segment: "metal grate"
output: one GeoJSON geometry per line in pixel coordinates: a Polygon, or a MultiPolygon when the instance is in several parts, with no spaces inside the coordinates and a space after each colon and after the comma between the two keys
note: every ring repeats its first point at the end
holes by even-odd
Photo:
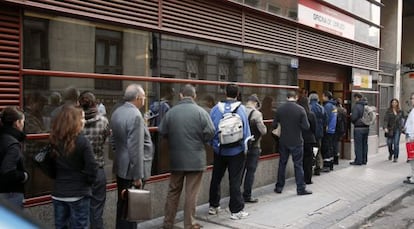
{"type": "Polygon", "coordinates": [[[234,9],[230,9],[208,1],[198,1],[182,0],[180,1],[168,0],[163,1],[162,16],[162,29],[177,32],[190,34],[197,37],[206,37],[234,43],[241,43],[242,39],[242,15],[241,10],[234,9]]]}
{"type": "Polygon", "coordinates": [[[296,54],[296,37],[297,35],[296,28],[285,25],[279,24],[269,20],[256,16],[252,14],[246,14],[245,21],[245,32],[244,43],[252,47],[258,47],[262,48],[264,47],[272,51],[282,52],[290,54],[296,54]]]}
{"type": "Polygon", "coordinates": [[[20,67],[20,15],[18,10],[7,6],[0,9],[0,109],[10,105],[20,105],[20,90],[21,82],[19,73],[20,67]]]}
{"type": "Polygon", "coordinates": [[[374,69],[378,69],[379,67],[379,60],[378,62],[379,56],[379,51],[372,49],[356,45],[354,45],[354,55],[353,60],[354,58],[354,63],[352,63],[356,66],[364,67],[368,67],[374,69]]]}

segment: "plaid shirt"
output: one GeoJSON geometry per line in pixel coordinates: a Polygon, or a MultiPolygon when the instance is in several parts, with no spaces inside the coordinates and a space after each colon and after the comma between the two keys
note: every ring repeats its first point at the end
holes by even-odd
{"type": "Polygon", "coordinates": [[[90,142],[93,148],[93,150],[96,162],[98,163],[99,167],[103,167],[105,163],[104,158],[104,154],[103,150],[104,144],[106,140],[110,133],[110,129],[108,119],[104,116],[100,115],[96,115],[96,116],[90,119],[86,120],[85,127],[84,126],[83,132],[86,137],[90,142]]]}

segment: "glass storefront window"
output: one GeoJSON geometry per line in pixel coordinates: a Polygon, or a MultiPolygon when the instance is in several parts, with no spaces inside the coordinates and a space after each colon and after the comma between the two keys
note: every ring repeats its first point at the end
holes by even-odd
{"type": "Polygon", "coordinates": [[[297,0],[231,0],[235,2],[236,2],[261,10],[265,11],[272,14],[297,20],[297,10],[298,12],[297,0]]]}
{"type": "Polygon", "coordinates": [[[365,0],[358,1],[350,0],[323,0],[325,1],[349,12],[370,21],[376,25],[380,25],[380,11],[381,7],[379,5],[369,2],[371,1],[365,0]]]}

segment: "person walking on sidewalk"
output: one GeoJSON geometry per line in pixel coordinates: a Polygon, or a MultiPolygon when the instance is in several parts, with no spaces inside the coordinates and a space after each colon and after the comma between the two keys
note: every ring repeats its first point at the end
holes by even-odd
{"type": "Polygon", "coordinates": [[[209,196],[209,214],[214,215],[218,214],[220,207],[220,184],[226,170],[227,168],[229,175],[230,197],[229,206],[231,214],[230,219],[237,220],[247,217],[249,214],[244,211],[244,201],[241,192],[240,185],[241,187],[242,173],[244,168],[245,154],[247,150],[244,143],[251,134],[245,107],[237,99],[239,95],[239,87],[235,84],[231,83],[226,86],[226,98],[224,101],[220,102],[212,108],[210,115],[215,127],[215,135],[211,142],[214,153],[214,158],[212,175],[209,196]],[[224,140],[220,132],[219,124],[226,113],[232,113],[231,116],[239,116],[242,123],[242,139],[236,143],[224,145],[220,142],[224,140]]]}
{"type": "Polygon", "coordinates": [[[356,92],[354,95],[355,102],[356,101],[351,113],[351,121],[354,125],[354,140],[355,160],[349,163],[352,165],[362,165],[367,163],[368,142],[369,126],[363,123],[361,119],[362,119],[364,111],[364,106],[368,105],[367,104],[367,100],[363,99],[362,94],[356,92]]]}
{"type": "Polygon", "coordinates": [[[303,97],[299,99],[297,103],[304,108],[310,125],[310,128],[306,130],[302,130],[302,134],[304,142],[303,153],[303,161],[304,179],[306,184],[312,184],[312,164],[314,156],[313,151],[313,147],[317,146],[317,142],[315,136],[316,117],[314,113],[310,111],[309,106],[308,97],[303,97]]]}
{"type": "MultiPolygon", "coordinates": [[[[406,142],[413,142],[414,140],[414,97],[414,93],[411,93],[410,98],[411,106],[412,106],[411,110],[408,115],[407,119],[405,123],[404,129],[406,136],[406,142]]],[[[404,183],[414,184],[414,160],[409,160],[409,161],[411,168],[411,175],[407,177],[407,180],[404,180],[404,183]]]]}
{"type": "Polygon", "coordinates": [[[295,176],[297,188],[297,195],[303,195],[312,194],[312,192],[306,189],[306,185],[304,180],[303,161],[303,145],[304,143],[302,135],[302,131],[310,128],[310,126],[304,108],[297,104],[297,96],[295,91],[289,91],[287,94],[287,102],[280,106],[273,121],[273,128],[277,128],[278,125],[281,125],[281,132],[279,146],[280,159],[279,160],[278,176],[274,191],[277,193],[282,193],[285,184],[286,166],[289,156],[291,153],[294,166],[295,176]]]}
{"type": "Polygon", "coordinates": [[[185,179],[184,229],[190,229],[202,228],[200,224],[195,223],[195,212],[197,201],[197,196],[199,192],[201,184],[203,172],[206,167],[206,152],[204,144],[210,141],[216,131],[208,113],[194,102],[196,95],[196,90],[192,85],[188,84],[181,89],[180,96],[181,101],[169,111],[161,121],[159,128],[160,135],[168,139],[170,159],[170,168],[171,172],[169,189],[165,206],[165,215],[163,229],[173,229],[175,218],[183,185],[185,179]]]}
{"type": "Polygon", "coordinates": [[[251,134],[254,136],[254,140],[251,142],[251,146],[247,153],[244,172],[244,184],[243,195],[245,203],[254,203],[258,202],[258,198],[252,197],[252,188],[254,181],[255,172],[257,168],[258,162],[261,152],[261,137],[267,133],[267,129],[263,121],[263,116],[261,112],[257,110],[260,106],[260,101],[256,94],[254,94],[248,97],[246,105],[246,109],[250,127],[251,134]]]}
{"type": "Polygon", "coordinates": [[[317,154],[315,158],[315,162],[314,175],[315,175],[319,176],[323,161],[322,157],[321,146],[322,139],[325,131],[324,130],[326,125],[327,119],[326,113],[324,107],[319,104],[319,98],[318,94],[314,91],[312,91],[309,96],[310,104],[310,108],[312,112],[314,112],[317,120],[315,128],[315,136],[317,143],[318,150],[317,154]]]}
{"type": "Polygon", "coordinates": [[[402,125],[404,118],[404,113],[400,108],[398,99],[395,98],[390,101],[390,106],[387,110],[384,117],[384,123],[383,127],[387,141],[388,150],[389,154],[388,161],[393,159],[393,163],[398,161],[399,152],[400,136],[402,131],[403,125],[402,125]]]}

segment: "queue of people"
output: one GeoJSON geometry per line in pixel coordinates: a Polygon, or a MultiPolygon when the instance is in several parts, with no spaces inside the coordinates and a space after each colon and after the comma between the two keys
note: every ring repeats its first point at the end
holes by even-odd
{"type": "MultiPolygon", "coordinates": [[[[52,196],[56,228],[103,228],[103,214],[106,197],[106,176],[103,168],[105,163],[103,145],[109,140],[115,155],[113,170],[116,176],[118,192],[116,219],[116,228],[137,228],[137,223],[126,220],[124,216],[126,203],[122,191],[133,186],[143,188],[146,180],[151,174],[155,146],[144,116],[140,110],[146,103],[146,93],[140,84],[130,84],[125,90],[122,102],[112,112],[110,121],[101,110],[100,105],[93,92],[87,91],[81,93],[73,87],[65,91],[65,103],[54,108],[51,118],[49,142],[56,148],[52,153],[56,168],[52,196]]],[[[225,172],[229,172],[230,219],[237,220],[248,217],[249,213],[244,210],[245,203],[256,203],[260,200],[251,193],[261,151],[261,138],[269,131],[264,123],[259,98],[254,94],[248,97],[245,106],[240,100],[240,90],[237,84],[228,84],[225,89],[225,99],[209,107],[210,112],[195,102],[197,95],[195,87],[189,84],[182,86],[179,94],[180,100],[176,105],[168,108],[157,123],[159,136],[168,141],[171,173],[168,193],[166,198],[163,228],[173,228],[181,192],[185,186],[184,228],[202,228],[195,220],[195,209],[203,175],[207,165],[205,144],[211,145],[214,153],[212,177],[210,182],[208,215],[216,215],[221,212],[220,199],[220,185],[225,172]]],[[[285,183],[286,164],[291,154],[293,162],[298,196],[313,194],[306,186],[312,184],[312,176],[331,171],[338,162],[338,142],[344,134],[343,125],[347,125],[340,114],[347,116],[340,98],[334,98],[330,91],[323,92],[321,105],[316,91],[298,94],[294,91],[288,91],[286,101],[275,112],[272,127],[282,129],[277,138],[280,156],[274,192],[282,194],[285,183]]],[[[21,145],[25,138],[25,113],[16,107],[5,107],[1,113],[0,142],[0,196],[22,209],[24,196],[24,186],[30,179],[31,174],[25,167],[25,157],[21,145]]],[[[400,108],[398,99],[392,99],[384,118],[384,130],[389,152],[388,160],[397,162],[399,155],[400,133],[405,133],[408,141],[414,141],[414,113],[410,111],[407,118],[400,108]]],[[[354,126],[355,158],[349,165],[363,165],[367,163],[369,125],[362,121],[367,102],[360,93],[354,93],[355,104],[352,108],[350,119],[354,126]]],[[[407,178],[406,183],[414,183],[414,164],[411,160],[412,175],[407,178]]],[[[30,109],[36,109],[36,103],[31,103],[30,109]]],[[[414,93],[410,99],[414,107],[414,93]]]]}

